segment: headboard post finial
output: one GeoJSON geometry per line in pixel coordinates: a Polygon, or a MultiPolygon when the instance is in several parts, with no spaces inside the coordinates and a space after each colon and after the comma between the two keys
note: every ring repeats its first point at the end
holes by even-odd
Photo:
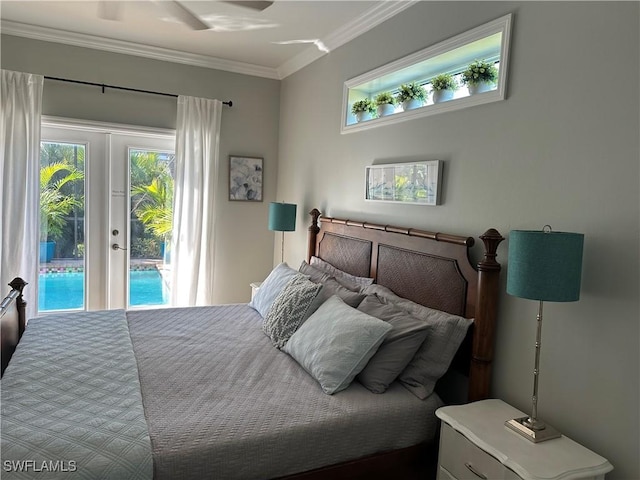
{"type": "Polygon", "coordinates": [[[315,254],[317,234],[319,233],[320,229],[318,222],[321,213],[318,209],[314,208],[309,213],[312,218],[312,222],[308,229],[308,239],[307,262],[310,262],[311,257],[315,254]]]}
{"type": "Polygon", "coordinates": [[[499,296],[500,283],[499,282],[501,266],[496,260],[498,246],[504,239],[496,229],[489,229],[479,238],[483,241],[485,249],[483,258],[478,264],[478,283],[476,319],[472,351],[472,357],[470,377],[469,402],[484,399],[490,397],[490,389],[491,365],[493,360],[495,328],[498,309],[497,300],[499,296]]]}
{"type": "Polygon", "coordinates": [[[24,288],[28,283],[21,278],[19,277],[15,277],[12,281],[7,284],[14,289],[19,291],[21,296],[24,288]]]}
{"type": "Polygon", "coordinates": [[[483,241],[485,250],[483,259],[479,263],[478,267],[487,270],[492,269],[496,269],[500,270],[500,265],[496,260],[498,246],[505,238],[495,229],[491,228],[482,235],[479,238],[483,241]]]}

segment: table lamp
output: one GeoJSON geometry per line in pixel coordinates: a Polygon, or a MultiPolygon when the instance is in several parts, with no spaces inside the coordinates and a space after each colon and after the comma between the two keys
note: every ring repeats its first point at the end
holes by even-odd
{"type": "Polygon", "coordinates": [[[295,204],[271,202],[269,206],[269,221],[268,226],[269,230],[282,232],[281,253],[281,261],[284,262],[284,232],[289,231],[295,231],[296,215],[297,206],[295,204]]]}
{"type": "Polygon", "coordinates": [[[537,320],[537,334],[535,348],[535,361],[532,406],[531,416],[508,420],[505,425],[535,443],[562,436],[557,430],[541,421],[537,417],[539,366],[540,357],[543,301],[568,302],[579,300],[584,236],[577,233],[555,232],[546,224],[542,231],[531,231],[515,230],[510,232],[509,239],[507,293],[514,296],[539,301],[537,320]]]}

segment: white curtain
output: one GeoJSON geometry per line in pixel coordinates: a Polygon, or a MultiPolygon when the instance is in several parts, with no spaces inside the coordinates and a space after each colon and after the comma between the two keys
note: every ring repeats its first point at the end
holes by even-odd
{"type": "Polygon", "coordinates": [[[22,277],[29,285],[23,293],[27,304],[27,318],[33,317],[37,312],[37,297],[39,234],[39,190],[40,136],[42,104],[43,76],[3,70],[0,72],[1,96],[0,141],[0,188],[2,201],[0,227],[0,298],[4,297],[9,291],[8,283],[16,276],[22,277]]]}
{"type": "Polygon", "coordinates": [[[219,138],[222,102],[218,100],[179,96],[177,110],[176,149],[176,166],[174,190],[174,205],[171,259],[172,278],[171,285],[171,301],[174,306],[208,305],[213,303],[213,286],[214,274],[216,194],[215,190],[218,179],[219,155],[219,138]]]}

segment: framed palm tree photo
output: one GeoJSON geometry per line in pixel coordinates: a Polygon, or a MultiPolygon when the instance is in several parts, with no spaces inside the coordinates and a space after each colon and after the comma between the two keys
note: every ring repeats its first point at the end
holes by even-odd
{"type": "Polygon", "coordinates": [[[440,192],[442,173],[442,160],[366,166],[365,200],[369,201],[392,202],[399,202],[417,205],[440,205],[440,192]]]}

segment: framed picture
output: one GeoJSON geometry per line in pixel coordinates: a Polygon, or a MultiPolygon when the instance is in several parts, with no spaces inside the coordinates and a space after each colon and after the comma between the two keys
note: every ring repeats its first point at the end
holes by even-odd
{"type": "Polygon", "coordinates": [[[365,200],[385,202],[399,202],[420,205],[438,205],[440,201],[440,196],[442,160],[367,166],[366,171],[365,200]]]}
{"type": "Polygon", "coordinates": [[[254,201],[259,202],[263,201],[263,158],[251,157],[229,156],[229,200],[234,201],[254,201]]]}

